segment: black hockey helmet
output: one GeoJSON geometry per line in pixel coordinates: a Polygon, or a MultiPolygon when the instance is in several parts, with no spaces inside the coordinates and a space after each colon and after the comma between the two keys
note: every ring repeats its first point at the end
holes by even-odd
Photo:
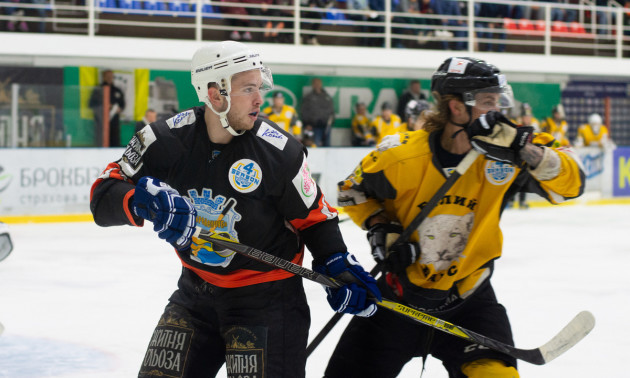
{"type": "Polygon", "coordinates": [[[479,93],[499,93],[501,95],[496,105],[500,108],[508,108],[514,106],[514,100],[512,90],[505,77],[496,66],[475,58],[465,57],[452,57],[445,60],[433,74],[431,82],[431,91],[436,93],[442,96],[450,94],[460,96],[466,105],[473,106],[480,105],[476,103],[477,99],[475,95],[479,93]]]}
{"type": "Polygon", "coordinates": [[[410,100],[405,107],[405,119],[416,118],[424,111],[430,109],[430,104],[425,100],[410,100]]]}

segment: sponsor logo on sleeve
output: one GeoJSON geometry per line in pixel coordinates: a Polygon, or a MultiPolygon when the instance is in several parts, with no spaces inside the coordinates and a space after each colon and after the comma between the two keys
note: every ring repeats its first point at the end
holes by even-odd
{"type": "Polygon", "coordinates": [[[306,206],[310,208],[314,202],[317,196],[317,186],[311,175],[310,169],[307,164],[306,158],[303,156],[302,164],[298,172],[292,181],[301,198],[306,206]]]}
{"type": "Polygon", "coordinates": [[[157,139],[151,127],[145,127],[135,134],[127,146],[121,160],[121,167],[124,173],[130,177],[137,173],[142,165],[142,157],[148,148],[157,139]]]}
{"type": "Polygon", "coordinates": [[[510,182],[515,175],[516,169],[513,165],[501,162],[493,161],[487,161],[484,169],[486,178],[491,184],[496,185],[503,185],[510,182]]]}
{"type": "Polygon", "coordinates": [[[178,114],[170,118],[166,121],[167,125],[171,128],[180,128],[180,127],[192,124],[196,121],[196,117],[193,110],[188,110],[178,114]]]}
{"type": "Polygon", "coordinates": [[[253,191],[258,188],[262,180],[262,171],[259,165],[251,159],[241,159],[233,164],[230,169],[228,174],[230,183],[235,190],[244,193],[248,193],[253,191]]]}
{"type": "Polygon", "coordinates": [[[260,125],[257,136],[276,147],[280,150],[283,150],[288,140],[288,138],[268,124],[264,122],[260,125]]]}

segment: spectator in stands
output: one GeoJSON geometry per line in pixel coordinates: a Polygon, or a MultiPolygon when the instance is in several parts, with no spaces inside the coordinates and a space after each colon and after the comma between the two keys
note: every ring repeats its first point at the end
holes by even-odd
{"type": "MultiPolygon", "coordinates": [[[[246,28],[250,28],[250,21],[244,17],[248,15],[248,11],[244,7],[236,6],[221,6],[220,10],[222,14],[226,15],[225,18],[231,27],[233,28],[230,34],[229,38],[236,41],[243,40],[247,41],[252,40],[252,35],[248,30],[242,31],[246,28]]],[[[245,3],[250,1],[242,0],[218,0],[222,3],[245,3]]]]}
{"type": "Polygon", "coordinates": [[[357,102],[355,105],[355,114],[352,119],[351,123],[352,133],[352,138],[351,142],[353,146],[373,146],[375,143],[375,139],[370,125],[370,121],[365,102],[357,102]]]}
{"type": "MultiPolygon", "coordinates": [[[[480,38],[506,41],[506,34],[503,25],[503,18],[510,16],[511,8],[508,4],[490,3],[483,2],[478,6],[477,17],[496,19],[491,22],[477,22],[476,25],[480,31],[476,34],[480,38]]],[[[498,52],[505,52],[505,43],[498,43],[494,44],[490,42],[485,42],[485,51],[493,51],[495,44],[498,52]]]]}
{"type": "MultiPolygon", "coordinates": [[[[551,12],[551,21],[561,21],[569,23],[577,20],[577,11],[574,9],[568,9],[564,8],[556,7],[552,5],[551,12]]],[[[568,0],[542,0],[542,1],[554,3],[564,5],[572,3],[568,0]]],[[[544,8],[541,8],[541,17],[538,19],[544,19],[544,8]]]]}
{"type": "Polygon", "coordinates": [[[570,144],[569,140],[567,139],[568,125],[565,119],[565,115],[564,108],[562,104],[557,104],[552,110],[552,116],[547,118],[542,122],[541,127],[541,131],[551,134],[561,146],[569,146],[570,144]]]}
{"type": "Polygon", "coordinates": [[[153,122],[157,121],[157,112],[153,109],[148,108],[145,112],[143,119],[135,123],[135,132],[136,133],[146,126],[153,122]]]}
{"type": "MultiPolygon", "coordinates": [[[[456,38],[467,38],[467,33],[465,29],[467,23],[463,20],[457,19],[448,16],[453,16],[457,17],[462,16],[459,2],[455,0],[433,0],[435,5],[434,6],[435,13],[446,16],[441,21],[443,27],[449,28],[441,31],[436,31],[436,36],[441,32],[443,35],[442,46],[444,50],[450,50],[449,39],[446,34],[454,36],[456,38]]],[[[463,40],[455,41],[453,46],[455,50],[465,50],[467,47],[467,42],[463,40]]]]}
{"type": "Polygon", "coordinates": [[[314,141],[319,146],[330,146],[330,134],[335,117],[335,113],[333,99],[326,91],[320,78],[313,78],[311,82],[312,90],[303,97],[300,110],[302,121],[304,127],[311,126],[314,133],[314,141]]]}
{"type": "Polygon", "coordinates": [[[301,139],[302,130],[301,123],[298,119],[297,111],[294,107],[285,104],[285,95],[281,92],[274,92],[272,96],[272,105],[263,109],[263,114],[267,116],[271,121],[275,122],[278,126],[298,139],[301,139]]]}
{"type": "Polygon", "coordinates": [[[393,108],[390,102],[384,102],[381,106],[381,114],[374,119],[371,124],[371,127],[375,134],[376,140],[376,144],[379,144],[385,136],[395,134],[402,131],[407,131],[401,127],[403,126],[401,119],[398,115],[393,113],[393,108]]]}
{"type": "MultiPolygon", "coordinates": [[[[293,39],[292,33],[283,33],[282,31],[286,29],[292,29],[294,25],[292,21],[286,21],[275,19],[281,17],[293,17],[293,11],[288,9],[272,9],[263,5],[263,10],[262,15],[267,16],[267,20],[264,24],[265,31],[264,36],[265,40],[272,42],[291,43],[293,39]]],[[[290,6],[293,1],[287,0],[272,0],[272,4],[280,6],[290,6]]]]}
{"type": "MultiPolygon", "coordinates": [[[[392,21],[393,23],[404,24],[405,28],[395,27],[392,30],[393,34],[403,35],[409,32],[416,34],[419,32],[413,27],[407,27],[407,25],[415,25],[422,24],[423,19],[416,17],[412,17],[420,14],[421,2],[418,0],[399,0],[397,6],[392,8],[394,12],[401,13],[413,16],[409,17],[395,16],[392,21]]],[[[393,38],[392,43],[393,47],[400,48],[404,48],[405,46],[402,39],[393,38]]]]}
{"type": "Polygon", "coordinates": [[[521,116],[515,121],[519,125],[528,126],[532,126],[535,132],[540,132],[541,130],[540,124],[538,120],[533,116],[533,111],[531,105],[528,103],[523,103],[521,107],[521,116]]]}
{"type": "MultiPolygon", "coordinates": [[[[366,22],[370,19],[370,15],[372,12],[370,8],[368,0],[348,0],[347,5],[347,9],[350,11],[356,11],[360,13],[348,13],[347,18],[351,20],[361,22],[361,23],[366,22]]],[[[364,37],[358,37],[358,46],[369,46],[370,38],[364,37]]],[[[370,33],[370,27],[360,23],[357,27],[358,32],[363,33],[370,33]]]]}
{"type": "Polygon", "coordinates": [[[397,112],[396,112],[400,117],[404,117],[407,104],[412,100],[426,100],[426,95],[422,91],[420,80],[414,79],[409,82],[408,87],[401,95],[398,101],[397,112]]]}
{"type": "MultiPolygon", "coordinates": [[[[324,17],[324,11],[314,10],[302,10],[301,15],[302,20],[301,29],[304,30],[318,31],[321,25],[321,21],[324,17]],[[310,20],[312,21],[305,21],[310,20]]],[[[303,9],[314,8],[326,8],[330,5],[328,0],[300,0],[303,9]]],[[[304,44],[320,45],[315,34],[304,33],[304,44]]]]}
{"type": "MultiPolygon", "coordinates": [[[[16,31],[16,27],[18,31],[26,32],[28,31],[28,27],[25,21],[24,22],[25,11],[23,8],[15,7],[6,7],[6,13],[8,17],[7,28],[8,31],[16,31]]],[[[20,3],[20,0],[9,0],[9,3],[15,3],[16,5],[20,3]]]]}
{"type": "Polygon", "coordinates": [[[598,113],[593,113],[588,118],[588,123],[582,125],[578,128],[577,135],[574,145],[579,148],[583,146],[590,147],[609,148],[614,146],[609,134],[609,130],[603,123],[602,117],[598,113]]]}
{"type": "Polygon", "coordinates": [[[93,111],[95,124],[96,142],[98,146],[104,145],[102,138],[103,134],[103,118],[104,108],[103,110],[104,95],[103,91],[104,87],[109,87],[110,96],[109,97],[109,109],[108,113],[109,119],[109,147],[120,147],[120,115],[125,107],[125,96],[121,89],[114,85],[114,72],[108,68],[102,72],[102,82],[101,86],[94,89],[89,100],[89,106],[93,111]]]}
{"type": "Polygon", "coordinates": [[[630,36],[630,0],[626,0],[624,4],[623,22],[624,30],[623,34],[626,36],[630,36]]]}

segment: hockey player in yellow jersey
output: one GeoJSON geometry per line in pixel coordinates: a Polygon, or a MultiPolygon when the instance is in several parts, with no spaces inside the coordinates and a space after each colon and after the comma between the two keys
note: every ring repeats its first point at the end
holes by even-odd
{"type": "Polygon", "coordinates": [[[355,105],[355,113],[351,121],[352,135],[352,146],[373,146],[375,143],[375,137],[371,126],[366,104],[363,102],[357,102],[355,105]]]}
{"type": "MultiPolygon", "coordinates": [[[[570,149],[551,148],[553,138],[547,134],[534,135],[531,126],[517,127],[498,111],[513,106],[514,98],[506,79],[495,66],[473,58],[448,58],[432,75],[431,89],[436,102],[435,110],[429,114],[423,129],[391,136],[361,161],[347,179],[339,184],[338,202],[356,224],[366,230],[373,257],[384,271],[378,281],[383,297],[394,299],[491,338],[513,345],[512,332],[505,308],[498,302],[490,281],[494,268],[494,261],[502,255],[502,237],[499,222],[506,201],[521,189],[537,193],[554,204],[579,196],[583,192],[585,177],[577,158],[570,149]],[[481,153],[463,175],[454,183],[407,241],[390,245],[431,199],[452,171],[472,148],[481,153]]],[[[384,378],[395,377],[411,358],[431,356],[441,360],[450,378],[519,378],[515,358],[415,323],[408,322],[387,311],[378,311],[372,318],[351,320],[333,352],[325,373],[326,378],[365,377],[384,378]]]]}
{"type": "Polygon", "coordinates": [[[275,123],[283,129],[299,139],[301,135],[301,123],[298,119],[297,112],[294,107],[285,104],[285,98],[283,92],[274,92],[272,96],[272,105],[265,108],[263,112],[271,121],[275,123]]]}
{"type": "Polygon", "coordinates": [[[567,135],[568,131],[568,125],[565,119],[566,115],[562,104],[557,104],[552,110],[552,116],[547,118],[542,122],[541,126],[541,130],[552,135],[558,143],[562,146],[569,146],[570,142],[567,135]]]}
{"type": "Polygon", "coordinates": [[[381,106],[381,114],[373,119],[371,123],[371,127],[376,135],[376,144],[380,143],[385,136],[394,134],[404,130],[401,129],[402,122],[401,118],[396,114],[393,111],[392,105],[388,102],[384,102],[381,106]]]}
{"type": "Polygon", "coordinates": [[[405,107],[404,114],[405,118],[405,122],[401,126],[401,132],[408,131],[413,131],[422,129],[426,118],[425,112],[430,112],[430,104],[425,100],[410,100],[405,107]]]}
{"type": "Polygon", "coordinates": [[[610,138],[608,128],[603,123],[601,116],[597,113],[593,113],[588,118],[588,123],[582,125],[578,128],[577,137],[574,144],[577,147],[587,146],[604,148],[614,146],[610,138]]]}

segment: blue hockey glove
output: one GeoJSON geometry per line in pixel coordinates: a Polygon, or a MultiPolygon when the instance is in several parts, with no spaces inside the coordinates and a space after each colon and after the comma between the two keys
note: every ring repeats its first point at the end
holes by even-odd
{"type": "Polygon", "coordinates": [[[132,208],[136,215],[150,221],[154,224],[154,229],[160,238],[165,240],[170,243],[178,250],[187,248],[190,244],[196,225],[196,209],[183,197],[179,195],[178,191],[158,179],[147,176],[140,179],[136,186],[135,192],[133,197],[132,208]]]}
{"type": "Polygon", "coordinates": [[[340,313],[347,313],[359,316],[366,317],[372,316],[376,311],[377,307],[374,300],[381,301],[381,294],[373,277],[363,269],[354,256],[346,252],[342,253],[336,253],[330,256],[321,264],[314,263],[313,269],[317,272],[332,277],[346,284],[339,288],[326,288],[328,301],[333,310],[340,313]]]}
{"type": "Polygon", "coordinates": [[[393,244],[403,231],[403,228],[397,224],[376,223],[368,230],[367,237],[371,248],[372,256],[376,262],[383,265],[387,271],[397,273],[404,270],[418,259],[420,255],[420,247],[418,243],[412,242],[408,242],[393,244]]]}

